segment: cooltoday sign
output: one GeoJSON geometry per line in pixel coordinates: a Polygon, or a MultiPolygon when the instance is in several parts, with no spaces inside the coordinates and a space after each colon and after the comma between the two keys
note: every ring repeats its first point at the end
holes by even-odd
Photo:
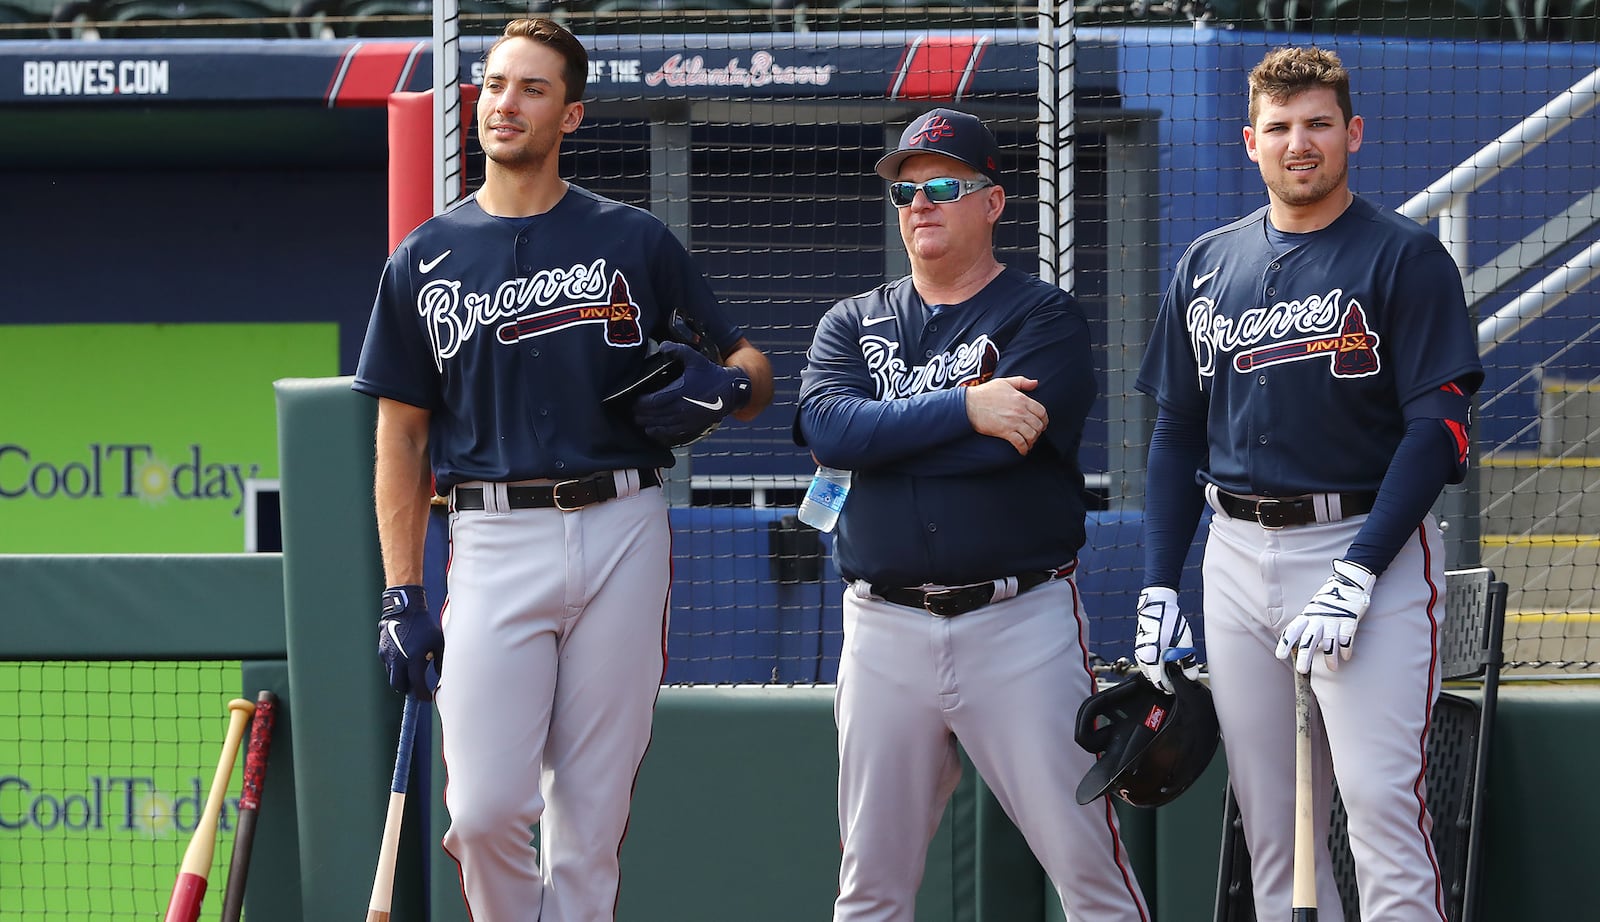
{"type": "Polygon", "coordinates": [[[0,428],[0,553],[178,553],[237,552],[244,549],[246,481],[277,478],[276,411],[272,382],[286,377],[321,377],[338,374],[338,332],[336,324],[204,324],[98,325],[0,326],[5,362],[0,363],[0,393],[29,396],[9,401],[0,428]]]}
{"type": "MultiPolygon", "coordinates": [[[[207,797],[228,723],[226,701],[238,695],[238,662],[174,663],[41,662],[9,664],[0,673],[0,894],[0,922],[159,918],[207,797]]],[[[218,892],[225,877],[237,818],[243,769],[235,764],[220,819],[210,878],[218,892]]]]}

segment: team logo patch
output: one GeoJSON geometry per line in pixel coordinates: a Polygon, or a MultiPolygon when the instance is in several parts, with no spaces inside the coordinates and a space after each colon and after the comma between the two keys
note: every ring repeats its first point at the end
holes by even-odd
{"type": "Polygon", "coordinates": [[[1159,704],[1152,706],[1143,722],[1144,726],[1153,731],[1157,730],[1161,727],[1165,720],[1167,715],[1167,710],[1159,704]]]}
{"type": "Polygon", "coordinates": [[[632,301],[626,278],[619,271],[612,274],[608,303],[573,304],[521,316],[498,327],[495,334],[500,343],[510,344],[584,323],[604,323],[605,339],[609,346],[631,346],[642,341],[639,307],[632,301]]]}
{"type": "Polygon", "coordinates": [[[953,137],[955,133],[953,127],[945,117],[935,115],[929,118],[916,133],[906,142],[911,145],[936,144],[941,138],[953,137]]]}
{"type": "Polygon", "coordinates": [[[917,366],[910,366],[899,355],[900,343],[880,336],[872,335],[861,336],[858,341],[869,372],[875,383],[879,399],[886,400],[913,396],[954,387],[980,384],[992,378],[998,366],[999,348],[986,333],[970,343],[961,343],[917,366]]]}
{"type": "Polygon", "coordinates": [[[1380,338],[1368,329],[1364,312],[1358,303],[1352,301],[1347,305],[1339,333],[1335,335],[1311,337],[1283,342],[1238,352],[1233,359],[1234,369],[1241,373],[1273,365],[1331,356],[1333,376],[1337,378],[1354,378],[1370,376],[1380,371],[1376,349],[1380,338]]]}

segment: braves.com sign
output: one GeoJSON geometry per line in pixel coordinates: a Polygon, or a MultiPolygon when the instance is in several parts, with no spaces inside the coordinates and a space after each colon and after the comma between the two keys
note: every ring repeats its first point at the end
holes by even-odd
{"type": "Polygon", "coordinates": [[[170,91],[169,61],[162,59],[46,60],[24,60],[21,70],[23,96],[156,95],[167,95],[170,91]]]}

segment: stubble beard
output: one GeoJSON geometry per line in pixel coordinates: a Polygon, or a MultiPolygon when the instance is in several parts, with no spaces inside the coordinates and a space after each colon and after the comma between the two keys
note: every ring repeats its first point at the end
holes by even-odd
{"type": "MultiPolygon", "coordinates": [[[[1269,189],[1277,200],[1287,206],[1296,207],[1310,206],[1326,200],[1348,180],[1348,162],[1339,168],[1338,172],[1313,182],[1309,185],[1302,185],[1291,180],[1281,179],[1267,183],[1269,189]]],[[[1288,173],[1288,177],[1294,177],[1293,173],[1288,173]]]]}

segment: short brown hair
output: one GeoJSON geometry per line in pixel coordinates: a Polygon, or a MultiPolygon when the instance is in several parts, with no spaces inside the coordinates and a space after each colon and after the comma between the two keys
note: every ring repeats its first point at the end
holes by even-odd
{"type": "Polygon", "coordinates": [[[556,22],[541,18],[525,18],[511,21],[505,27],[502,34],[485,52],[485,62],[493,51],[506,41],[517,38],[526,38],[547,46],[558,52],[564,59],[563,79],[566,87],[565,103],[571,103],[581,101],[586,88],[588,68],[588,56],[584,47],[572,33],[556,22]]]}
{"type": "Polygon", "coordinates": [[[1308,90],[1321,87],[1332,89],[1347,124],[1354,115],[1350,92],[1350,75],[1334,52],[1316,47],[1297,46],[1279,48],[1272,51],[1250,72],[1248,80],[1249,94],[1248,116],[1250,124],[1254,125],[1263,98],[1281,104],[1308,90]]]}

